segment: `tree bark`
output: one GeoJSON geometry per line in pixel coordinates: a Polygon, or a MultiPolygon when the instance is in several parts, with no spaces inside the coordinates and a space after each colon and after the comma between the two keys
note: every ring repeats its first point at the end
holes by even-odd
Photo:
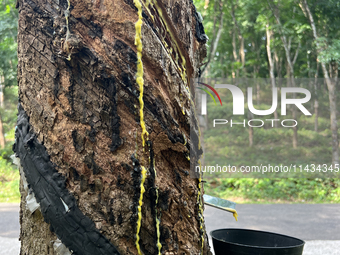
{"type": "Polygon", "coordinates": [[[204,46],[206,39],[201,21],[191,1],[149,1],[143,2],[127,0],[103,1],[77,0],[63,1],[39,0],[18,0],[19,12],[18,55],[19,113],[14,150],[22,165],[20,224],[21,254],[56,254],[54,249],[58,237],[70,252],[81,255],[106,254],[211,254],[203,220],[203,185],[200,178],[196,179],[189,176],[190,164],[188,156],[193,143],[190,138],[190,119],[194,114],[189,92],[192,78],[196,75],[206,52],[204,46]],[[41,209],[30,211],[26,208],[29,194],[33,194],[41,209]]]}

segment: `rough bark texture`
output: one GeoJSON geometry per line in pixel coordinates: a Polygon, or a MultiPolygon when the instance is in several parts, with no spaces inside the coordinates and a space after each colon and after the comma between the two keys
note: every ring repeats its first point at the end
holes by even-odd
{"type": "MultiPolygon", "coordinates": [[[[79,209],[82,214],[90,219],[101,234],[122,254],[137,254],[135,243],[136,238],[137,210],[141,189],[141,165],[148,169],[143,200],[140,239],[139,243],[143,254],[158,254],[156,226],[156,218],[160,220],[160,239],[163,254],[200,254],[203,240],[203,254],[210,254],[205,232],[200,231],[199,207],[197,197],[199,190],[198,180],[187,175],[190,167],[187,157],[191,146],[190,135],[190,81],[198,72],[198,67],[205,54],[204,45],[206,38],[194,6],[190,0],[157,1],[157,5],[143,5],[143,24],[142,28],[144,81],[144,113],[149,139],[143,150],[141,139],[139,89],[135,81],[136,69],[135,23],[137,19],[137,9],[131,0],[71,0],[70,4],[65,0],[56,1],[46,0],[19,0],[18,69],[19,95],[21,104],[31,126],[31,134],[35,140],[23,140],[23,147],[30,153],[41,145],[45,148],[55,171],[65,177],[59,181],[75,200],[70,211],[79,209]]],[[[63,241],[52,221],[46,220],[45,212],[29,213],[25,207],[25,190],[21,187],[22,198],[21,207],[21,254],[54,254],[51,241],[56,240],[56,234],[63,241]]],[[[87,254],[80,250],[73,250],[74,254],[87,254]]],[[[30,173],[30,167],[26,166],[25,172],[30,173]]],[[[25,160],[22,150],[21,161],[25,160]]]]}

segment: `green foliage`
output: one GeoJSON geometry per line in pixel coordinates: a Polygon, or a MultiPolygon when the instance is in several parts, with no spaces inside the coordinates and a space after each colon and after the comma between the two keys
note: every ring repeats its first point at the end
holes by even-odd
{"type": "Polygon", "coordinates": [[[251,178],[229,178],[227,179],[210,179],[205,187],[206,193],[230,200],[234,199],[239,202],[248,203],[307,203],[340,203],[340,179],[322,179],[294,178],[282,179],[276,178],[272,179],[266,178],[259,179],[251,178]]]}
{"type": "Polygon", "coordinates": [[[6,160],[1,157],[0,158],[0,202],[14,202],[18,203],[20,200],[19,183],[20,177],[18,169],[6,160]]]}
{"type": "Polygon", "coordinates": [[[5,86],[9,86],[16,85],[17,81],[16,79],[17,67],[17,22],[18,14],[15,8],[15,0],[0,0],[0,76],[4,77],[5,86]]]}
{"type": "Polygon", "coordinates": [[[12,86],[10,87],[6,87],[4,90],[4,105],[0,110],[0,114],[3,124],[3,130],[6,142],[5,147],[6,148],[0,149],[0,156],[4,159],[5,159],[11,162],[10,157],[13,153],[12,148],[14,141],[17,111],[18,91],[18,87],[16,86],[12,86]]]}
{"type": "Polygon", "coordinates": [[[13,155],[12,147],[14,140],[14,136],[16,120],[18,94],[17,81],[17,28],[18,13],[15,7],[16,0],[0,0],[0,85],[6,88],[2,87],[3,97],[4,98],[2,107],[0,109],[0,116],[3,126],[3,132],[6,142],[5,148],[0,150],[0,202],[20,202],[19,183],[19,174],[17,169],[11,164],[10,155],[13,155]]]}
{"type": "MultiPolygon", "coordinates": [[[[208,55],[214,42],[219,25],[220,5],[223,5],[223,31],[215,53],[204,76],[211,77],[229,77],[238,72],[238,77],[269,77],[266,43],[266,25],[273,34],[271,41],[271,52],[276,54],[275,65],[275,76],[284,78],[287,74],[286,57],[281,37],[281,33],[286,36],[289,43],[292,59],[299,45],[300,45],[295,65],[294,77],[311,77],[316,71],[317,60],[327,63],[334,61],[339,62],[340,42],[340,9],[338,1],[318,1],[314,0],[308,1],[318,31],[321,51],[318,56],[309,20],[299,5],[299,1],[289,0],[285,1],[269,0],[261,0],[257,1],[247,0],[232,1],[228,0],[217,0],[203,1],[193,0],[198,10],[202,13],[203,21],[207,35],[210,39],[208,43],[208,55]],[[240,61],[241,35],[244,40],[245,66],[243,67],[240,61]],[[272,12],[278,12],[281,25],[278,24],[272,12]],[[233,52],[233,34],[237,43],[233,52]],[[232,17],[234,11],[235,22],[232,17]],[[238,60],[234,57],[236,53],[238,60]],[[282,68],[277,68],[279,64],[282,68]]],[[[322,77],[322,70],[319,68],[319,77],[322,77]]]]}
{"type": "Polygon", "coordinates": [[[319,37],[319,44],[322,49],[322,50],[319,56],[320,61],[324,63],[328,63],[332,61],[340,62],[340,40],[338,39],[334,39],[327,43],[327,39],[325,37],[321,37],[320,39],[319,37]]]}

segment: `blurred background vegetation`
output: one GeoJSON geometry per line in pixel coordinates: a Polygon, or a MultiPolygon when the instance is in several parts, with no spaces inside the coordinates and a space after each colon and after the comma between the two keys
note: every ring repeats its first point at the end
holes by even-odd
{"type": "MultiPolygon", "coordinates": [[[[201,140],[205,154],[201,162],[203,166],[236,166],[238,170],[242,166],[269,166],[286,166],[295,165],[298,173],[268,173],[264,175],[260,173],[204,173],[205,187],[205,192],[211,195],[221,197],[230,200],[245,203],[323,203],[330,202],[335,203],[340,202],[340,182],[337,178],[340,174],[333,172],[324,173],[322,168],[314,172],[300,171],[300,166],[304,169],[312,164],[319,165],[327,164],[328,170],[332,164],[332,149],[331,145],[332,133],[329,126],[329,109],[328,94],[323,79],[319,79],[320,86],[318,99],[319,103],[318,130],[315,130],[315,116],[306,116],[299,112],[295,118],[298,123],[298,148],[293,148],[292,143],[293,129],[280,126],[272,127],[272,123],[264,119],[275,119],[274,114],[263,116],[250,117],[245,110],[245,115],[232,116],[233,102],[231,93],[225,89],[217,89],[224,105],[216,104],[208,97],[208,110],[205,116],[205,126],[201,126],[202,135],[201,140]],[[241,123],[245,120],[247,122],[250,118],[263,120],[265,124],[260,128],[251,128],[240,125],[234,125],[230,128],[230,121],[241,123]],[[228,124],[213,126],[213,119],[228,119],[228,124]],[[324,178],[331,175],[335,178],[324,178]]],[[[256,83],[261,84],[259,105],[255,96],[253,102],[256,109],[269,109],[271,105],[271,85],[269,79],[259,79],[253,80],[237,79],[236,83],[245,93],[247,87],[256,87],[256,83]]],[[[219,84],[232,84],[232,81],[220,81],[216,79],[204,81],[210,85],[219,84]]],[[[288,107],[287,116],[280,116],[280,106],[277,107],[279,119],[292,119],[292,112],[288,107]]],[[[310,81],[296,79],[296,86],[301,87],[308,87],[310,81]]],[[[312,112],[313,99],[308,103],[304,104],[308,110],[312,112]]],[[[252,125],[261,125],[256,120],[252,125]]],[[[285,80],[280,83],[286,88],[285,80]]]]}
{"type": "MultiPolygon", "coordinates": [[[[207,44],[208,56],[202,70],[204,77],[238,78],[242,77],[255,78],[323,78],[325,74],[321,65],[325,64],[329,76],[335,80],[338,76],[338,63],[340,59],[340,3],[335,0],[309,0],[307,4],[313,16],[319,38],[314,36],[306,10],[305,1],[287,0],[283,1],[267,0],[194,0],[195,5],[201,14],[207,35],[210,39],[207,44]]],[[[0,0],[0,202],[20,202],[19,185],[19,173],[10,161],[16,121],[18,93],[16,76],[17,70],[17,22],[18,14],[15,8],[15,0],[0,0]]],[[[303,203],[340,202],[340,179],[300,178],[270,179],[266,178],[225,178],[206,176],[205,192],[239,202],[251,203],[299,202],[303,203]]],[[[210,152],[228,156],[228,160],[234,164],[250,165],[260,162],[265,154],[276,164],[283,163],[280,154],[285,146],[291,146],[292,130],[272,129],[258,129],[254,131],[253,145],[249,147],[249,133],[236,130],[224,130],[223,139],[217,139],[214,131],[206,130],[205,146],[211,149],[210,152]],[[248,157],[240,157],[244,153],[248,157]],[[219,152],[213,149],[219,147],[219,152]]],[[[287,155],[288,160],[301,161],[301,154],[306,156],[307,146],[312,153],[300,163],[311,163],[306,161],[316,157],[329,162],[332,149],[331,142],[327,139],[331,136],[328,105],[320,102],[318,128],[298,129],[298,146],[287,155]]],[[[316,119],[300,117],[301,121],[306,122],[307,126],[312,126],[316,119]]],[[[317,90],[327,90],[324,83],[317,90]]],[[[206,160],[210,157],[207,149],[206,160]]]]}
{"type": "Polygon", "coordinates": [[[0,0],[0,202],[20,202],[19,183],[19,173],[16,167],[12,163],[10,157],[13,153],[12,150],[12,146],[14,142],[14,137],[16,122],[18,96],[17,81],[17,25],[18,13],[15,7],[15,0],[0,0]]]}
{"type": "MultiPolygon", "coordinates": [[[[222,165],[249,166],[269,163],[273,165],[300,164],[304,165],[313,163],[332,164],[332,133],[338,134],[338,129],[330,126],[330,112],[329,87],[323,78],[328,77],[335,91],[339,90],[338,77],[340,54],[340,2],[333,0],[256,0],[193,0],[201,15],[206,33],[209,38],[207,45],[207,59],[202,68],[202,78],[211,78],[207,83],[213,86],[217,84],[234,84],[241,85],[240,79],[253,79],[246,87],[253,87],[253,101],[256,109],[269,109],[271,105],[271,93],[264,92],[263,87],[257,86],[255,81],[260,78],[267,78],[267,85],[279,87],[291,86],[298,79],[308,79],[306,87],[313,95],[307,107],[314,116],[310,117],[302,115],[300,111],[293,112],[290,108],[286,117],[280,115],[280,101],[277,111],[267,118],[286,119],[292,118],[299,120],[298,128],[271,128],[267,125],[262,128],[232,128],[221,125],[216,128],[210,127],[214,118],[238,121],[262,118],[245,112],[245,116],[232,116],[232,97],[227,90],[217,90],[225,98],[224,92],[230,98],[222,99],[224,106],[215,106],[208,96],[208,114],[204,117],[207,124],[203,129],[204,145],[204,165],[222,165]],[[221,79],[227,81],[222,83],[221,79]]],[[[296,203],[340,203],[340,183],[338,178],[236,178],[217,173],[205,175],[205,193],[244,203],[296,203]]],[[[339,94],[335,92],[334,101],[339,102],[339,94]]],[[[339,103],[334,111],[339,116],[339,103]]]]}

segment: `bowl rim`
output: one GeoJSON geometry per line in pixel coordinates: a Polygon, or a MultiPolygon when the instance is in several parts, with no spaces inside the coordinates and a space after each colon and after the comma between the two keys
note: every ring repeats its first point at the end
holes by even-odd
{"type": "Polygon", "coordinates": [[[226,243],[239,246],[252,248],[269,249],[291,249],[301,247],[303,248],[305,244],[305,241],[298,238],[286,235],[276,233],[272,232],[257,230],[250,229],[232,228],[225,228],[221,229],[216,229],[209,232],[211,238],[226,243]],[[297,240],[297,241],[301,242],[301,244],[292,246],[278,247],[269,247],[259,246],[249,245],[231,242],[219,239],[220,238],[213,237],[213,232],[220,231],[222,230],[239,230],[249,232],[259,232],[269,234],[271,234],[284,237],[297,240]]]}

